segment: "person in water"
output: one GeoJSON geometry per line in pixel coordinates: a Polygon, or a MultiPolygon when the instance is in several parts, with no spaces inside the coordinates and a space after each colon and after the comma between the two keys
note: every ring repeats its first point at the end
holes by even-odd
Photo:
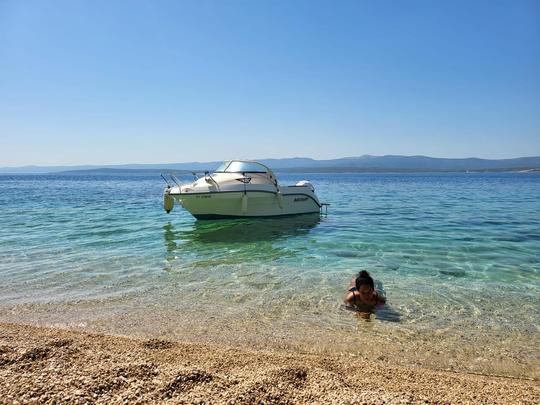
{"type": "Polygon", "coordinates": [[[351,283],[344,299],[345,305],[349,308],[358,312],[360,317],[368,319],[377,306],[385,305],[386,298],[375,290],[373,278],[369,274],[367,271],[363,270],[357,276],[351,280],[351,283]]]}

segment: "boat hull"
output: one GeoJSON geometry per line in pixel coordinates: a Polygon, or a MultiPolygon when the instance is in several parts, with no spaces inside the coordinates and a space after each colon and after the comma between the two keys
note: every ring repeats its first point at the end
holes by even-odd
{"type": "Polygon", "coordinates": [[[233,218],[287,216],[310,213],[320,213],[320,205],[315,197],[309,194],[299,192],[282,194],[264,191],[232,191],[228,192],[184,193],[173,196],[185,209],[198,219],[210,219],[233,218]]]}

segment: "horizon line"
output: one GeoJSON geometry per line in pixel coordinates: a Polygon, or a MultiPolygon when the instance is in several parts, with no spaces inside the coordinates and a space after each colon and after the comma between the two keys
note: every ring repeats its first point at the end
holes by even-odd
{"type": "Polygon", "coordinates": [[[216,162],[221,162],[231,160],[248,160],[252,161],[279,160],[308,159],[315,161],[325,161],[351,159],[366,157],[373,157],[377,158],[384,157],[428,158],[433,159],[467,160],[472,159],[497,161],[502,160],[508,160],[528,158],[538,158],[540,155],[521,156],[506,158],[484,158],[472,156],[459,158],[451,157],[439,157],[424,155],[405,155],[393,154],[377,155],[363,154],[365,155],[353,156],[348,156],[325,159],[317,159],[309,157],[302,157],[298,156],[294,157],[289,157],[275,158],[275,157],[251,159],[234,159],[236,158],[218,160],[174,162],[142,163],[82,163],[76,164],[72,163],[62,164],[29,164],[14,166],[0,166],[0,169],[9,169],[54,167],[90,166],[116,166],[139,165],[162,165],[185,164],[200,164],[216,162]]]}

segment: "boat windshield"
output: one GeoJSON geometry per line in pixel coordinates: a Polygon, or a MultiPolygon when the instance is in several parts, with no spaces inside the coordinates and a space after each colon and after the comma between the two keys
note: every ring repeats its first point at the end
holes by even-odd
{"type": "Polygon", "coordinates": [[[232,162],[226,162],[219,166],[215,171],[216,172],[240,173],[244,172],[259,173],[267,173],[268,171],[266,167],[258,163],[254,162],[230,161],[232,162]]]}

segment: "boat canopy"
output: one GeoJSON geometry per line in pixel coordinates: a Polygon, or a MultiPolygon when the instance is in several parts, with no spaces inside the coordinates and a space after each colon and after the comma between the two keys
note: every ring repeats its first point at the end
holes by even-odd
{"type": "Polygon", "coordinates": [[[215,170],[216,173],[247,173],[245,172],[254,173],[269,173],[270,171],[267,167],[259,163],[250,161],[226,161],[215,170]]]}

